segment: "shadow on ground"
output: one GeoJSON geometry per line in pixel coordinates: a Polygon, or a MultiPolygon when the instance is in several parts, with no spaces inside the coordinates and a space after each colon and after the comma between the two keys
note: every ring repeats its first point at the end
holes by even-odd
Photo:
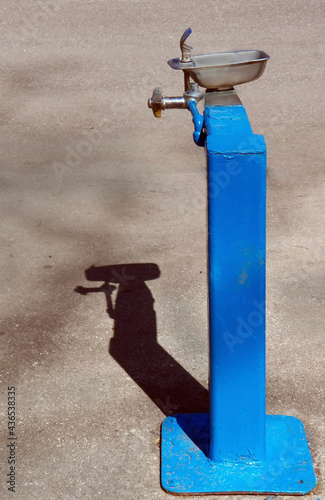
{"type": "Polygon", "coordinates": [[[86,279],[90,281],[103,281],[104,285],[97,287],[83,287],[79,286],[74,290],[81,294],[104,292],[107,300],[107,312],[110,318],[114,319],[114,335],[109,342],[109,353],[160,409],[166,415],[172,415],[178,413],[206,412],[209,406],[208,391],[187,372],[157,341],[157,329],[156,314],[154,308],[154,299],[146,282],[159,278],[160,274],[159,266],[150,262],[142,264],[126,264],[96,267],[91,267],[85,271],[86,279]],[[114,305],[112,299],[112,293],[117,287],[117,294],[114,305]]]}

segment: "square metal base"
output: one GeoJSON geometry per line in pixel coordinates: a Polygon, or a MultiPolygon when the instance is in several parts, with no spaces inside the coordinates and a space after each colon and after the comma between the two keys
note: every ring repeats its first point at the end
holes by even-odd
{"type": "Polygon", "coordinates": [[[246,463],[212,462],[207,456],[209,444],[209,413],[203,414],[184,414],[166,418],[162,425],[161,454],[161,480],[162,488],[169,493],[182,495],[235,493],[240,494],[281,494],[302,495],[311,491],[316,486],[316,480],[313,469],[312,462],[304,429],[302,422],[294,417],[266,415],[266,449],[267,457],[264,462],[256,463],[246,463]]]}

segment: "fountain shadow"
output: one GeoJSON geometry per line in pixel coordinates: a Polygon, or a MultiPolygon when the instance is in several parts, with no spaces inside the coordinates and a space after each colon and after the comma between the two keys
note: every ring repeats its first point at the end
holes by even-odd
{"type": "Polygon", "coordinates": [[[156,314],[154,308],[154,299],[146,282],[159,278],[160,274],[159,268],[156,264],[146,263],[142,264],[125,264],[96,267],[92,266],[84,272],[88,281],[105,282],[102,286],[94,288],[77,287],[75,291],[81,294],[96,293],[101,292],[105,294],[107,303],[107,313],[114,321],[114,334],[109,343],[109,353],[114,359],[160,409],[167,416],[182,413],[206,412],[209,406],[208,391],[187,371],[158,343],[156,314]],[[116,290],[115,302],[113,305],[112,294],[116,290]]]}

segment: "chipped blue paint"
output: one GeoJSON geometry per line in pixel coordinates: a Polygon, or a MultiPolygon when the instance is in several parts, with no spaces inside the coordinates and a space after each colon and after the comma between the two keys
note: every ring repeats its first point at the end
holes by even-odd
{"type": "MultiPolygon", "coordinates": [[[[293,417],[265,415],[265,246],[266,196],[266,149],[263,136],[253,134],[244,106],[206,106],[204,114],[204,126],[207,134],[206,145],[208,172],[209,289],[210,369],[210,414],[179,415],[165,419],[162,426],[162,461],[161,478],[163,489],[175,494],[218,493],[276,493],[303,494],[311,491],[316,482],[303,424],[293,417]]],[[[198,141],[199,129],[197,125],[196,129],[198,141]]]]}

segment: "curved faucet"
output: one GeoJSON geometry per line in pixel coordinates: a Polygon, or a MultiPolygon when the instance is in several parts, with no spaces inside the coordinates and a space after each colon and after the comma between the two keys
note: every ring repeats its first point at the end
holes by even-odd
{"type": "Polygon", "coordinates": [[[182,57],[179,62],[191,62],[192,60],[191,55],[191,51],[193,47],[190,46],[185,43],[186,40],[192,32],[191,28],[188,28],[183,34],[180,40],[180,48],[182,53],[182,57]]]}

